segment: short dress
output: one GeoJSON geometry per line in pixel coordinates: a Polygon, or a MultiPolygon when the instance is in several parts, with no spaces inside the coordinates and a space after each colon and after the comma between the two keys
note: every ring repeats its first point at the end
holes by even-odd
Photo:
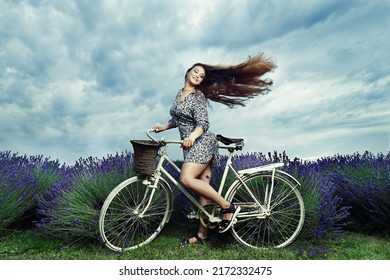
{"type": "Polygon", "coordinates": [[[197,138],[190,149],[183,149],[184,162],[189,162],[201,164],[207,164],[218,156],[218,143],[215,134],[208,130],[209,129],[209,125],[207,109],[207,101],[203,93],[199,90],[195,90],[191,93],[181,102],[180,97],[182,90],[180,90],[177,95],[170,110],[171,119],[168,121],[179,129],[180,136],[182,140],[190,135],[194,131],[196,127],[201,127],[203,130],[203,134],[197,138]]]}

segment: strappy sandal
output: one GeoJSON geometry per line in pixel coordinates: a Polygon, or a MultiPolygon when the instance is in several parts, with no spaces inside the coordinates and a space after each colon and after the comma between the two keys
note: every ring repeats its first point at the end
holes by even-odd
{"type": "Polygon", "coordinates": [[[186,237],[182,238],[181,243],[180,241],[180,245],[195,244],[203,244],[203,242],[207,239],[205,238],[206,239],[201,238],[198,234],[195,234],[193,237],[187,238],[186,237]],[[190,238],[191,240],[194,236],[196,239],[196,241],[194,242],[190,242],[190,238]]]}
{"type": "Polygon", "coordinates": [[[233,203],[230,203],[230,207],[225,209],[221,209],[221,214],[226,214],[230,213],[233,214],[231,218],[232,219],[224,219],[220,222],[219,227],[219,233],[223,233],[230,229],[230,228],[232,225],[234,220],[237,216],[241,209],[241,207],[235,207],[233,203]]]}

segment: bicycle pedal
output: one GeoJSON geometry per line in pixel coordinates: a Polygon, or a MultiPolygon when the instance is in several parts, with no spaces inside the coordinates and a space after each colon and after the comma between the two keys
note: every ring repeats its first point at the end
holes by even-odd
{"type": "Polygon", "coordinates": [[[198,218],[198,216],[196,212],[194,211],[191,212],[186,215],[189,220],[198,218]]]}

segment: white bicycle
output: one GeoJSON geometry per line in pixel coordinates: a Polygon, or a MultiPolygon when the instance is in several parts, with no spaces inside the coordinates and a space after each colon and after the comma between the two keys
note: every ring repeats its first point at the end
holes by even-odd
{"type": "MultiPolygon", "coordinates": [[[[138,248],[149,243],[158,236],[165,224],[169,222],[173,207],[173,194],[169,182],[176,186],[194,205],[197,210],[193,217],[209,228],[217,227],[222,218],[219,206],[213,203],[203,206],[163,167],[170,164],[178,173],[180,169],[169,157],[167,151],[168,146],[172,144],[182,144],[177,140],[156,140],[150,133],[155,130],[151,129],[146,132],[150,140],[132,140],[134,151],[134,170],[138,175],[124,181],[114,188],[106,199],[101,210],[99,221],[100,234],[107,247],[112,250],[120,252],[138,248]]],[[[228,151],[226,164],[218,190],[219,194],[224,194],[225,199],[242,208],[230,229],[235,239],[241,243],[252,248],[285,247],[295,240],[303,226],[305,214],[303,200],[297,188],[300,184],[293,176],[279,169],[285,164],[280,162],[243,170],[237,170],[233,167],[232,160],[234,152],[242,150],[244,143],[243,139],[234,139],[218,135],[216,139],[224,145],[218,147],[228,151]],[[225,186],[229,174],[234,177],[234,182],[229,186],[225,186]]]]}

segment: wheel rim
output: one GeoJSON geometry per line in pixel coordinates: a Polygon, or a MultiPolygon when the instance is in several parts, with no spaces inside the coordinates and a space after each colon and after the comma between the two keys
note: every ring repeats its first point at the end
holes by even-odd
{"type": "Polygon", "coordinates": [[[165,185],[159,182],[158,187],[154,189],[144,183],[144,180],[128,180],[117,186],[110,194],[107,198],[103,206],[99,222],[101,236],[106,245],[111,249],[115,251],[124,251],[137,248],[147,244],[153,240],[162,229],[168,219],[171,212],[171,204],[170,193],[165,185]],[[144,211],[152,191],[154,192],[152,200],[146,212],[144,211]]]}
{"type": "Polygon", "coordinates": [[[280,247],[284,247],[291,243],[298,235],[303,225],[304,217],[304,207],[302,198],[295,186],[291,181],[281,176],[276,175],[274,179],[274,186],[269,209],[263,208],[256,202],[249,193],[251,192],[262,205],[264,205],[268,185],[268,191],[272,181],[271,173],[266,174],[256,174],[245,180],[246,187],[241,184],[237,185],[231,194],[230,199],[234,203],[241,206],[241,211],[236,222],[232,228],[232,232],[235,238],[241,243],[254,248],[280,247]]]}

